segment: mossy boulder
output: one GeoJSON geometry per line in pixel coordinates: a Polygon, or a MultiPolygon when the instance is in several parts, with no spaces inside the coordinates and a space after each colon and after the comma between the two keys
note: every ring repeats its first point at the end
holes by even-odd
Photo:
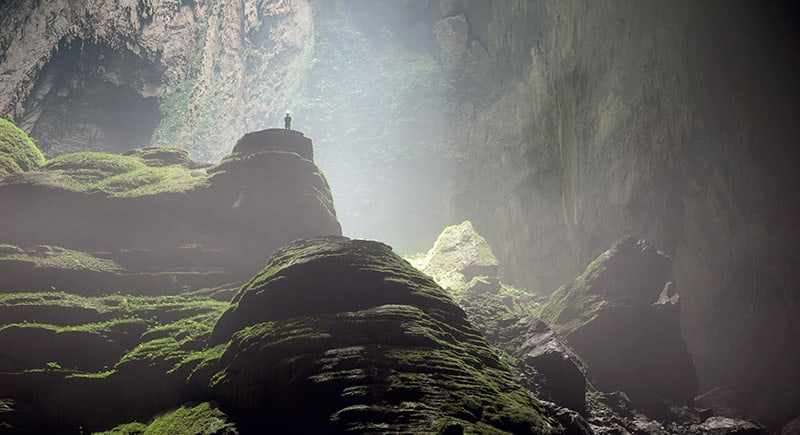
{"type": "Polygon", "coordinates": [[[604,391],[624,391],[639,409],[652,417],[666,419],[674,417],[669,409],[672,404],[692,406],[697,387],[697,379],[692,360],[681,334],[679,312],[679,299],[667,279],[671,265],[671,258],[633,235],[622,238],[587,267],[586,271],[572,282],[558,289],[539,310],[540,316],[562,335],[587,365],[595,386],[604,391]]]}
{"type": "Polygon", "coordinates": [[[498,262],[486,240],[476,231],[469,220],[462,223],[445,228],[425,256],[414,262],[415,266],[435,279],[437,283],[443,287],[457,292],[464,291],[476,285],[481,279],[492,278],[496,280],[498,268],[498,262]]]}
{"type": "Polygon", "coordinates": [[[324,432],[415,433],[457,428],[469,433],[544,433],[554,430],[537,400],[529,393],[468,322],[463,313],[437,284],[379,243],[330,237],[293,242],[275,253],[263,271],[254,277],[240,292],[215,327],[210,345],[229,342],[217,365],[221,368],[211,379],[211,387],[222,406],[237,408],[243,427],[298,433],[324,432]]]}
{"type": "Polygon", "coordinates": [[[34,170],[42,166],[45,162],[44,156],[28,135],[17,127],[12,121],[4,118],[0,118],[0,178],[9,174],[34,170]]]}

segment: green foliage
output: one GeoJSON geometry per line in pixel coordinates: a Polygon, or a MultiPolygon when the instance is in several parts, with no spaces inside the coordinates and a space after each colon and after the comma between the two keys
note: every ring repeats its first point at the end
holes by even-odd
{"type": "Polygon", "coordinates": [[[51,361],[47,363],[47,368],[50,370],[61,370],[62,368],[59,363],[58,363],[54,361],[51,361]]]}
{"type": "Polygon", "coordinates": [[[206,401],[196,405],[188,404],[163,414],[156,417],[148,424],[144,424],[136,422],[118,426],[109,431],[96,433],[107,435],[124,435],[128,434],[157,435],[163,434],[178,435],[207,435],[227,433],[235,433],[235,425],[227,421],[228,417],[215,406],[206,401]]]}
{"type": "Polygon", "coordinates": [[[13,173],[33,170],[36,169],[45,163],[45,159],[42,153],[27,134],[21,130],[9,119],[0,118],[0,177],[13,173]]]}

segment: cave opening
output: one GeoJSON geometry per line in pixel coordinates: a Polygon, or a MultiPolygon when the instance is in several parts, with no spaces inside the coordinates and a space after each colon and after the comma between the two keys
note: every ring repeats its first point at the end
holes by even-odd
{"type": "Polygon", "coordinates": [[[114,48],[107,43],[65,38],[54,55],[40,71],[30,94],[24,101],[20,126],[31,135],[48,158],[67,153],[87,150],[119,153],[149,145],[153,132],[162,120],[158,97],[162,71],[157,64],[140,56],[138,48],[114,48]]]}

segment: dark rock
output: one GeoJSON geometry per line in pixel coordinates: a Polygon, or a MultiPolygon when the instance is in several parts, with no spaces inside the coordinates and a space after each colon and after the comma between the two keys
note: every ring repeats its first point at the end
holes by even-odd
{"type": "Polygon", "coordinates": [[[746,409],[746,405],[742,399],[736,395],[734,391],[729,388],[721,387],[717,387],[696,397],[695,402],[697,406],[711,410],[715,416],[721,416],[736,419],[743,419],[747,417],[746,409]]]}
{"type": "Polygon", "coordinates": [[[233,410],[243,428],[303,433],[358,432],[398,432],[453,431],[478,432],[501,430],[516,433],[545,433],[553,430],[540,405],[500,360],[476,330],[467,321],[462,310],[429,277],[422,275],[381,243],[332,237],[295,241],[276,252],[263,270],[244,287],[214,328],[210,345],[227,343],[210,387],[222,406],[233,410]]]}
{"type": "Polygon", "coordinates": [[[709,418],[700,424],[692,425],[689,429],[689,434],[706,435],[767,435],[770,433],[763,426],[755,422],[735,419],[717,416],[709,418]]]}
{"type": "Polygon", "coordinates": [[[681,336],[678,299],[676,295],[661,294],[665,287],[670,294],[666,279],[670,265],[670,258],[642,241],[630,236],[622,239],[588,266],[584,274],[555,292],[541,310],[542,318],[567,340],[588,367],[589,374],[598,388],[604,391],[625,391],[640,410],[653,417],[668,419],[676,418],[669,409],[672,403],[685,406],[692,406],[697,386],[697,380],[691,357],[681,336]]]}
{"type": "Polygon", "coordinates": [[[55,365],[59,368],[74,369],[90,372],[97,371],[115,364],[124,353],[124,348],[119,344],[97,333],[88,331],[58,331],[45,327],[20,325],[0,328],[0,348],[5,349],[0,357],[0,371],[23,371],[27,369],[47,369],[49,364],[55,365]]]}
{"type": "Polygon", "coordinates": [[[518,368],[522,374],[531,373],[526,369],[531,366],[536,373],[531,376],[525,377],[529,387],[543,398],[554,402],[560,406],[582,413],[586,412],[586,395],[587,389],[586,370],[579,358],[566,342],[541,320],[531,317],[520,319],[519,327],[523,328],[524,341],[520,349],[518,360],[518,368]]]}
{"type": "Polygon", "coordinates": [[[800,417],[797,417],[786,424],[781,430],[780,435],[795,435],[800,434],[800,417]]]}
{"type": "Polygon", "coordinates": [[[280,151],[295,152],[303,158],[310,161],[314,161],[312,142],[299,131],[273,128],[245,134],[243,137],[238,140],[232,151],[233,155],[245,155],[258,153],[268,151],[280,151]]]}

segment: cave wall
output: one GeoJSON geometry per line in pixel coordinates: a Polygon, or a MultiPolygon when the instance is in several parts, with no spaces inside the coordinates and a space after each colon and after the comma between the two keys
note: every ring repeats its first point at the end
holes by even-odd
{"type": "MultiPolygon", "coordinates": [[[[92,80],[78,80],[73,89],[96,91],[107,85],[136,101],[157,98],[161,119],[152,133],[151,144],[183,146],[198,160],[219,160],[243,132],[276,125],[284,111],[292,110],[299,128],[316,139],[318,160],[330,179],[346,234],[384,239],[405,252],[426,248],[442,225],[470,219],[491,244],[500,261],[503,281],[548,293],[577,274],[622,234],[635,233],[674,257],[673,278],[683,298],[683,328],[704,388],[727,384],[752,401],[800,384],[798,261],[798,188],[799,102],[796,12],[785,9],[788,2],[721,2],[478,0],[367,1],[363,0],[125,1],[9,0],[0,12],[0,116],[13,115],[29,132],[37,130],[40,102],[72,95],[50,84],[48,69],[59,62],[95,73],[92,80]],[[140,66],[136,75],[120,79],[114,68],[92,62],[91,50],[100,50],[106,58],[140,66]],[[84,63],[58,56],[78,47],[84,63]]],[[[91,150],[98,137],[76,117],[63,120],[91,150]]],[[[73,149],[49,149],[50,156],[73,149]]]]}
{"type": "Polygon", "coordinates": [[[754,407],[756,399],[780,401],[776,394],[799,384],[800,292],[797,287],[798,238],[798,137],[798,59],[793,44],[797,34],[781,3],[739,2],[583,2],[512,1],[490,2],[441,2],[468,23],[468,38],[486,47],[493,80],[471,93],[486,95],[458,128],[454,143],[465,148],[468,157],[458,167],[461,190],[454,195],[456,214],[471,218],[499,256],[503,280],[548,292],[572,277],[619,236],[632,232],[654,243],[674,257],[673,278],[683,299],[683,331],[694,357],[703,389],[718,385],[731,386],[754,407]]]}
{"type": "Polygon", "coordinates": [[[313,25],[307,0],[272,1],[268,0],[98,1],[73,1],[13,0],[4,3],[0,15],[0,116],[11,116],[53,156],[83,148],[117,152],[148,144],[178,146],[189,150],[194,159],[214,162],[228,153],[235,142],[244,132],[269,127],[267,117],[273,111],[277,95],[290,85],[287,73],[309,49],[313,25]],[[143,106],[142,112],[103,110],[98,94],[132,107],[143,106]],[[119,137],[119,125],[144,124],[132,139],[119,137]],[[58,138],[57,124],[67,129],[67,138],[58,138]]]}

